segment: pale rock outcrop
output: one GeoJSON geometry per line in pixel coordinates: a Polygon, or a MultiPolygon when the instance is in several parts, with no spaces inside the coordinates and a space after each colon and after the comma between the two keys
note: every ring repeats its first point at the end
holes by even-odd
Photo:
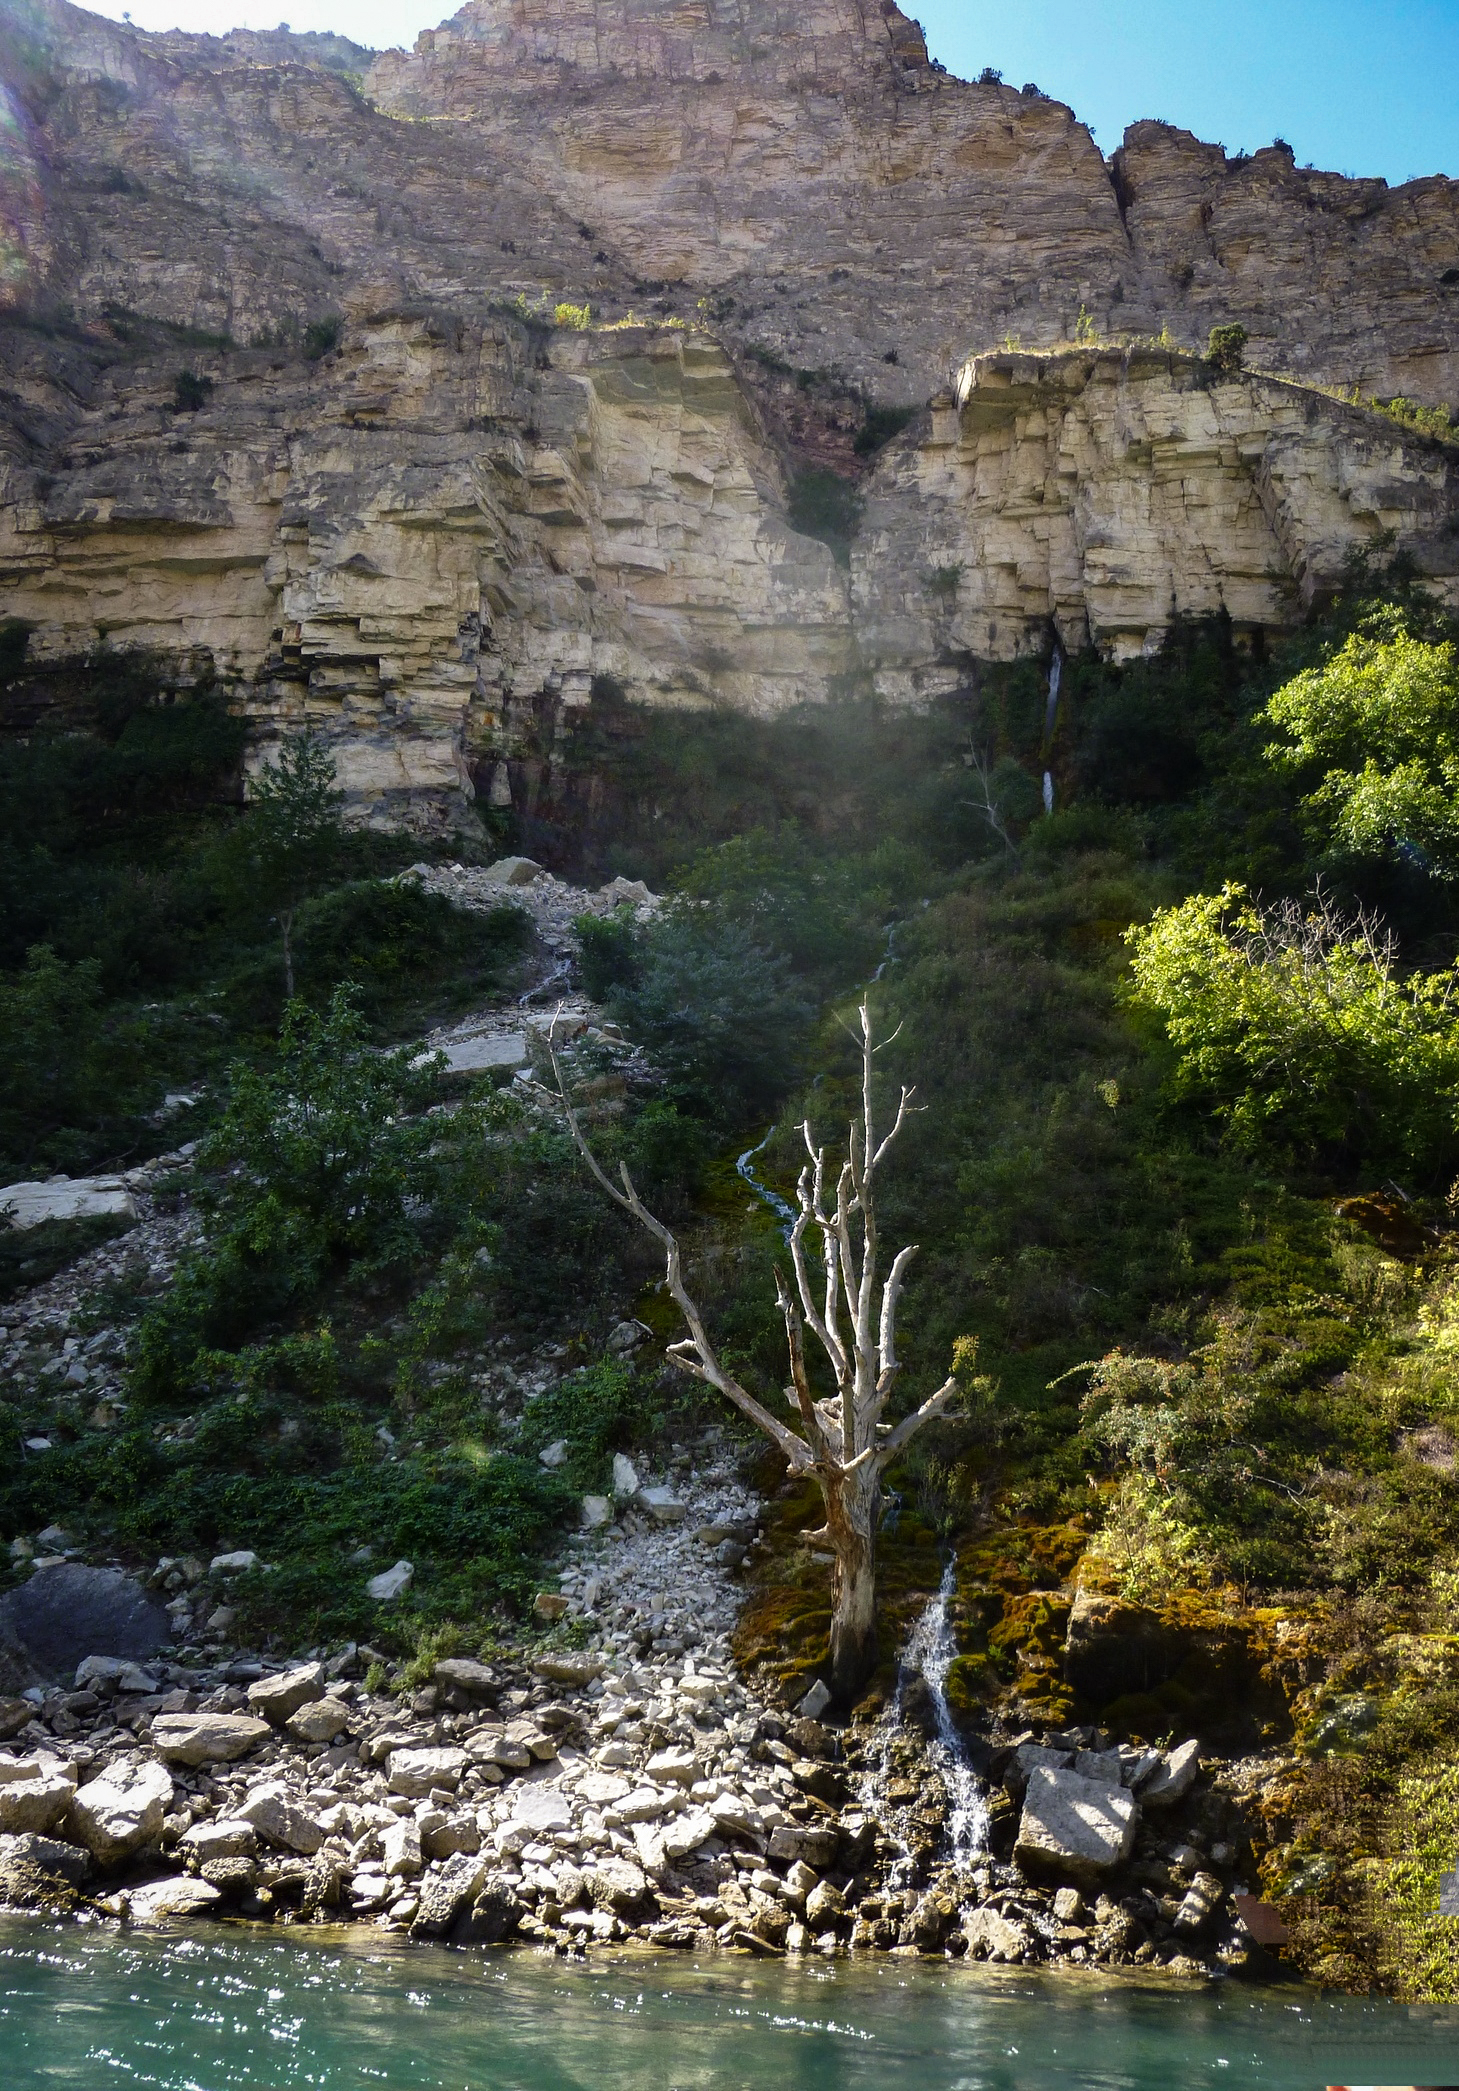
{"type": "Polygon", "coordinates": [[[1084,1778],[1074,1771],[1037,1767],[1030,1773],[1014,1853],[1015,1861],[1030,1873],[1056,1874],[1089,1886],[1119,1869],[1131,1856],[1140,1814],[1139,1803],[1123,1788],[1084,1778]]]}
{"type": "Polygon", "coordinates": [[[74,1781],[38,1763],[29,1769],[30,1776],[5,1779],[0,1785],[0,1834],[44,1834],[58,1825],[71,1805],[75,1790],[74,1781]]]}
{"type": "Polygon", "coordinates": [[[1390,529],[1443,597],[1459,607],[1459,449],[1411,434],[1386,418],[1254,373],[1223,379],[1201,361],[1163,349],[1090,348],[1047,356],[1002,352],[976,357],[960,373],[955,394],[933,402],[930,430],[895,447],[873,477],[852,556],[853,614],[862,654],[885,697],[912,704],[961,686],[969,659],[1006,660],[1058,640],[1069,651],[1092,645],[1119,659],[1158,648],[1175,618],[1226,612],[1240,641],[1279,632],[1342,580],[1348,556],[1390,529]]]}
{"type": "Polygon", "coordinates": [[[268,1722],[249,1716],[207,1712],[156,1715],[150,1731],[150,1741],[160,1757],[166,1762],[194,1766],[216,1761],[231,1761],[244,1755],[268,1738],[271,1732],[268,1722]]]}
{"type": "Polygon", "coordinates": [[[326,1832],[315,1818],[298,1805],[283,1782],[270,1781],[252,1790],[235,1810],[238,1819],[251,1824],[261,1842],[309,1856],[317,1852],[326,1840],[326,1832]]]}
{"type": "Polygon", "coordinates": [[[313,1661],[267,1677],[257,1679],[248,1686],[247,1697],[251,1711],[276,1725],[282,1725],[302,1707],[325,1696],[323,1666],[313,1661]]]}
{"type": "Polygon", "coordinates": [[[206,1914],[222,1900],[220,1890],[203,1879],[184,1875],[152,1882],[131,1891],[127,1897],[127,1914],[132,1924],[151,1925],[206,1914]]]}

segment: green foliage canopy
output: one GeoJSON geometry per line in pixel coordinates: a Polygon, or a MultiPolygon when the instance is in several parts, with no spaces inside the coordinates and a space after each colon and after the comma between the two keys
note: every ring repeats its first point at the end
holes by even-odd
{"type": "Polygon", "coordinates": [[[1268,1141],[1404,1163],[1428,1176],[1452,1153],[1459,1120],[1459,976],[1452,970],[1397,979],[1392,947],[1365,918],[1347,922],[1321,900],[1261,909],[1240,884],[1228,883],[1218,895],[1197,895],[1129,930],[1135,1004],[1159,1017],[1177,1053],[1177,1091],[1209,1099],[1241,1147],[1268,1141]]]}
{"type": "Polygon", "coordinates": [[[1432,642],[1413,636],[1390,618],[1385,631],[1353,633],[1325,664],[1303,671],[1276,693],[1263,716],[1285,736],[1267,748],[1268,759],[1294,779],[1320,778],[1300,802],[1310,829],[1319,845],[1354,861],[1399,860],[1448,882],[1459,875],[1459,652],[1451,641],[1432,642]]]}
{"type": "Polygon", "coordinates": [[[372,1050],[349,989],[338,989],[324,1013],[292,1001],[271,1063],[235,1066],[224,1117],[200,1150],[199,1161],[212,1175],[206,1243],[182,1263],[172,1289],[142,1323],[135,1385],[142,1393],[165,1397],[187,1384],[203,1351],[235,1342],[259,1322],[310,1299],[330,1270],[349,1266],[356,1275],[406,1261],[420,1250],[416,1216],[429,1183],[429,1122],[407,1115],[427,1101],[430,1072],[412,1067],[410,1048],[384,1054],[372,1050]]]}

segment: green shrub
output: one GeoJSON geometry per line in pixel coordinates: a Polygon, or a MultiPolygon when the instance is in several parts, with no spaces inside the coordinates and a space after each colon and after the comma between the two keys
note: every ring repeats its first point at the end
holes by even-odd
{"type": "Polygon", "coordinates": [[[175,412],[196,412],[205,406],[213,390],[213,382],[210,378],[202,377],[190,370],[183,370],[176,375],[173,386],[172,404],[175,412]]]}
{"type": "Polygon", "coordinates": [[[610,1481],[613,1452],[628,1447],[636,1437],[645,1436],[650,1406],[648,1393],[629,1364],[609,1358],[566,1377],[526,1406],[513,1449],[534,1460],[544,1447],[564,1438],[568,1444],[568,1459],[556,1472],[577,1494],[604,1489],[610,1481]]]}
{"type": "MultiPolygon", "coordinates": [[[[319,1006],[346,980],[362,1013],[376,1024],[414,1007],[433,990],[454,1003],[493,990],[530,939],[530,922],[522,909],[507,905],[484,915],[456,908],[442,895],[428,892],[415,883],[372,879],[346,882],[301,903],[291,923],[291,953],[299,997],[319,1006]]],[[[280,970],[276,960],[259,958],[235,976],[229,987],[229,1003],[241,1016],[272,1018],[282,1003],[280,970]]]]}
{"type": "Polygon", "coordinates": [[[337,347],[341,338],[343,322],[339,315],[327,315],[306,324],[303,334],[303,353],[309,361],[318,361],[337,347]]]}
{"type": "Polygon", "coordinates": [[[1449,882],[1459,874],[1459,651],[1451,640],[1437,643],[1414,637],[1389,620],[1386,636],[1355,632],[1323,665],[1302,672],[1277,691],[1262,716],[1285,735],[1267,749],[1268,758],[1288,777],[1319,780],[1300,802],[1311,832],[1318,842],[1354,861],[1395,860],[1449,882]]]}
{"type": "Polygon", "coordinates": [[[349,990],[339,988],[322,1014],[297,1001],[288,1005],[275,1055],[262,1066],[235,1065],[222,1119],[199,1150],[200,1165],[215,1176],[202,1201],[207,1217],[205,1244],[182,1261],[169,1293],[141,1322],[133,1386],[149,1398],[164,1399],[184,1391],[210,1353],[233,1347],[262,1324],[312,1300],[327,1276],[346,1272],[356,1279],[412,1261],[422,1245],[416,1213],[429,1189],[428,1125],[407,1116],[429,1096],[430,1073],[412,1068],[410,1048],[387,1054],[373,1050],[349,990]]]}
{"type": "Polygon", "coordinates": [[[1222,375],[1234,376],[1240,372],[1244,363],[1244,353],[1249,337],[1246,329],[1241,324],[1229,324],[1211,328],[1205,359],[1222,375]]]}
{"type": "Polygon", "coordinates": [[[853,449],[856,455],[863,458],[873,456],[905,429],[916,416],[917,408],[909,406],[883,406],[871,405],[866,408],[863,422],[854,440],[853,449]]]}
{"type": "Polygon", "coordinates": [[[1459,1122],[1459,975],[1449,971],[1397,979],[1392,949],[1365,920],[1347,922],[1321,901],[1262,910],[1234,883],[1216,896],[1195,896],[1129,932],[1135,1001],[1160,1019],[1177,1053],[1177,1090],[1209,1100],[1244,1147],[1270,1141],[1371,1160],[1398,1160],[1431,1181],[1451,1157],[1459,1122]]]}
{"type": "Polygon", "coordinates": [[[708,1119],[735,1122],[747,1111],[762,1110],[783,1094],[804,1052],[814,1008],[804,989],[794,980],[788,959],[760,940],[747,925],[685,906],[667,913],[645,931],[637,981],[616,991],[609,1006],[667,1071],[674,1096],[691,1100],[696,1111],[708,1119]]]}
{"type": "Polygon", "coordinates": [[[635,912],[629,904],[607,916],[589,915],[574,919],[580,947],[577,971],[585,994],[594,1002],[605,1003],[616,989],[631,987],[637,977],[639,940],[635,912]]]}
{"type": "Polygon", "coordinates": [[[0,980],[0,1153],[7,1165],[50,1170],[78,1167],[112,1140],[123,1144],[133,1116],[149,1097],[142,1026],[110,1020],[104,1008],[100,966],[92,959],[69,965],[47,946],[36,946],[19,973],[0,980]]]}

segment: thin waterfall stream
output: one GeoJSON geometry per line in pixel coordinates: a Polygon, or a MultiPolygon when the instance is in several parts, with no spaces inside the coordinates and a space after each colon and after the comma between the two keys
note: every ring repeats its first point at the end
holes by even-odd
{"type": "Polygon", "coordinates": [[[986,1859],[989,1813],[981,1781],[970,1763],[946,1697],[946,1680],[957,1649],[948,1614],[955,1586],[955,1560],[949,1556],[938,1591],[919,1616],[899,1653],[896,1695],[881,1725],[880,1747],[875,1765],[866,1775],[862,1798],[869,1811],[875,1813],[903,1849],[890,1877],[892,1886],[905,1886],[915,1864],[909,1842],[898,1825],[899,1808],[890,1799],[892,1744],[907,1729],[906,1703],[910,1687],[920,1679],[934,1715],[935,1733],[926,1740],[924,1755],[942,1779],[949,1798],[945,1824],[951,1847],[946,1860],[960,1880],[970,1877],[973,1867],[986,1859]]]}

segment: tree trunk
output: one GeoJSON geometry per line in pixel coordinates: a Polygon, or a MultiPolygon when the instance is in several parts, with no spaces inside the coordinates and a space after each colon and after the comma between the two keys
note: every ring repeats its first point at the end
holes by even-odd
{"type": "Polygon", "coordinates": [[[827,1529],[835,1556],[831,1577],[830,1688],[836,1704],[852,1705],[877,1667],[878,1651],[876,1624],[875,1537],[879,1506],[879,1489],[858,1474],[843,1478],[840,1488],[827,1490],[827,1529]]]}
{"type": "Polygon", "coordinates": [[[293,910],[286,910],[280,914],[279,919],[282,932],[286,991],[286,999],[293,1000],[295,993],[295,981],[291,937],[293,917],[293,910]]]}

